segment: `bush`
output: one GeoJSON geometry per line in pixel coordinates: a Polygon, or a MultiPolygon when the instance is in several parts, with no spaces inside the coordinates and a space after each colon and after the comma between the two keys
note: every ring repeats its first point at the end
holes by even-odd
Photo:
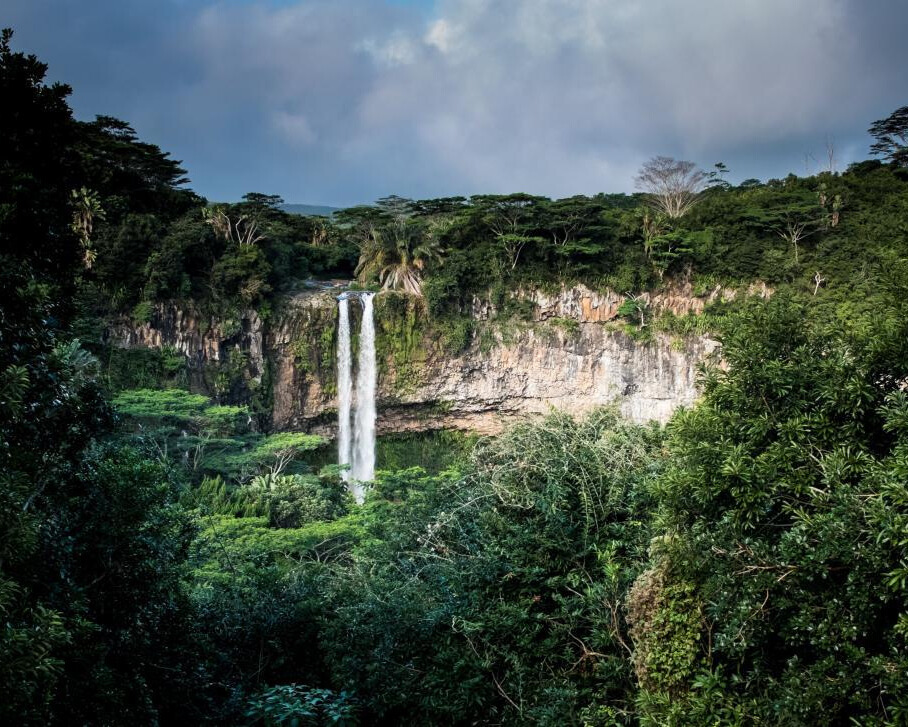
{"type": "Polygon", "coordinates": [[[436,329],[440,337],[440,343],[446,354],[453,356],[460,354],[468,348],[472,340],[473,330],[473,322],[470,317],[444,319],[446,320],[436,322],[436,329]]]}
{"type": "Polygon", "coordinates": [[[327,580],[325,597],[333,605],[322,636],[335,687],[355,688],[373,721],[436,723],[498,720],[504,723],[576,723],[585,715],[606,715],[626,721],[634,703],[634,676],[625,648],[629,639],[622,613],[625,593],[646,562],[648,483],[658,471],[659,431],[621,423],[613,412],[601,411],[579,421],[558,413],[532,424],[517,425],[499,439],[480,442],[462,478],[446,474],[431,478],[412,472],[382,475],[363,515],[374,537],[362,541],[353,566],[327,580]]]}
{"type": "Polygon", "coordinates": [[[277,528],[296,528],[312,522],[333,520],[347,513],[349,497],[343,484],[336,478],[329,480],[317,477],[297,475],[288,475],[270,479],[271,488],[267,498],[267,512],[270,526],[277,528]]]}
{"type": "Polygon", "coordinates": [[[677,414],[671,425],[669,467],[658,488],[665,538],[657,542],[657,556],[667,564],[663,584],[655,589],[658,597],[680,599],[681,609],[670,607],[659,621],[660,604],[640,618],[643,672],[643,697],[655,722],[668,721],[672,709],[702,714],[702,679],[685,644],[695,643],[690,613],[702,603],[699,660],[723,695],[715,710],[736,704],[751,722],[801,724],[884,723],[905,708],[908,675],[902,614],[908,594],[903,566],[908,556],[905,540],[890,537],[892,524],[908,521],[904,480],[892,489],[902,472],[908,405],[901,388],[908,373],[904,304],[900,293],[890,307],[878,309],[875,329],[843,334],[812,331],[801,307],[783,299],[748,307],[723,335],[723,356],[728,368],[712,367],[704,378],[704,400],[695,409],[677,414]],[[672,649],[655,672],[651,658],[660,638],[672,649]],[[674,707],[659,706],[656,692],[668,690],[675,694],[674,707]]]}
{"type": "Polygon", "coordinates": [[[131,316],[134,323],[138,325],[143,325],[148,323],[151,321],[154,310],[154,303],[147,301],[141,301],[132,308],[131,316]]]}
{"type": "Polygon", "coordinates": [[[696,674],[699,657],[699,644],[702,627],[702,605],[697,598],[694,585],[667,579],[659,566],[642,573],[631,587],[627,598],[628,621],[634,645],[633,660],[637,679],[644,688],[658,692],[674,693],[696,674]]]}
{"type": "Polygon", "coordinates": [[[358,724],[355,712],[355,703],[350,694],[343,691],[335,693],[328,689],[311,688],[304,685],[290,684],[271,687],[265,690],[259,695],[249,700],[246,716],[255,723],[261,722],[266,725],[299,725],[353,727],[358,724]]]}

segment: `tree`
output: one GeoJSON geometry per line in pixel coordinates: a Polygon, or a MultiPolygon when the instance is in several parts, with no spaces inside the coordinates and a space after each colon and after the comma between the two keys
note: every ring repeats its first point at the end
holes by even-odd
{"type": "Polygon", "coordinates": [[[903,106],[884,119],[875,121],[868,130],[875,140],[870,149],[873,154],[882,156],[895,165],[902,167],[908,167],[908,106],[903,106]]]}
{"type": "Polygon", "coordinates": [[[904,612],[908,587],[908,545],[904,536],[908,505],[903,466],[908,462],[908,398],[902,388],[906,377],[905,272],[899,271],[902,281],[875,313],[874,326],[851,331],[816,332],[806,320],[806,309],[780,297],[748,307],[723,328],[722,364],[709,367],[703,380],[703,399],[695,409],[680,412],[671,423],[667,471],[657,487],[664,538],[654,538],[655,566],[631,593],[636,652],[651,655],[637,669],[644,689],[641,701],[648,724],[885,724],[902,722],[908,712],[908,663],[904,612]]]}
{"type": "MultiPolygon", "coordinates": [[[[771,232],[787,242],[791,246],[793,260],[796,265],[799,260],[800,243],[806,238],[821,232],[826,215],[825,210],[818,203],[818,198],[804,190],[793,191],[774,195],[768,199],[769,205],[751,208],[745,212],[744,217],[747,222],[765,231],[771,232]]],[[[841,204],[840,200],[834,211],[838,214],[841,204]]]]}
{"type": "Polygon", "coordinates": [[[642,294],[635,295],[628,292],[625,299],[617,309],[617,315],[630,318],[637,317],[638,321],[638,330],[642,331],[646,324],[645,319],[646,310],[649,308],[649,302],[646,296],[642,294]]]}
{"type": "Polygon", "coordinates": [[[92,122],[76,122],[73,148],[86,184],[97,193],[111,223],[115,224],[127,213],[152,213],[164,219],[172,219],[201,204],[202,200],[190,190],[183,188],[188,180],[179,162],[155,145],[140,141],[134,130],[127,122],[108,116],[99,116],[92,122]]]}
{"type": "MultiPolygon", "coordinates": [[[[0,394],[0,617],[0,694],[0,721],[11,724],[157,722],[154,702],[178,685],[161,683],[180,670],[167,657],[170,629],[180,621],[182,566],[191,534],[165,471],[134,450],[97,443],[110,431],[111,413],[96,381],[97,361],[66,336],[55,319],[56,305],[46,286],[35,283],[35,271],[22,263],[0,271],[0,394]]],[[[61,231],[69,228],[61,219],[61,231]]]]}
{"type": "MultiPolygon", "coordinates": [[[[48,67],[34,56],[13,52],[11,48],[12,31],[5,28],[0,36],[0,94],[5,110],[0,116],[0,209],[0,253],[3,267],[27,266],[51,285],[65,288],[72,285],[79,257],[79,243],[69,226],[73,218],[68,192],[81,186],[77,160],[72,148],[75,137],[75,124],[66,100],[72,89],[62,84],[48,85],[43,81],[48,67]]],[[[0,289],[0,297],[13,291],[0,289]]]]}
{"type": "Polygon", "coordinates": [[[586,230],[597,222],[601,207],[592,203],[588,198],[581,196],[557,200],[544,205],[545,216],[549,218],[548,226],[553,243],[556,247],[564,249],[583,236],[586,230]]]}
{"type": "Polygon", "coordinates": [[[471,204],[480,210],[484,221],[488,228],[494,235],[505,256],[508,274],[513,273],[518,263],[521,254],[527,244],[534,242],[545,242],[545,239],[533,234],[533,226],[536,221],[536,214],[546,199],[523,193],[507,195],[484,195],[471,197],[471,204]]]}
{"type": "Polygon", "coordinates": [[[417,209],[413,200],[395,195],[391,195],[378,199],[375,205],[396,220],[406,219],[412,216],[417,209]]]}
{"type": "Polygon", "coordinates": [[[622,422],[612,410],[598,410],[579,420],[557,412],[535,422],[519,424],[502,436],[484,441],[476,448],[464,476],[456,479],[450,470],[429,478],[417,469],[382,474],[364,512],[374,546],[360,550],[352,567],[333,571],[322,598],[332,606],[321,637],[338,686],[355,686],[369,713],[369,724],[627,724],[633,701],[634,683],[623,604],[627,588],[642,568],[649,539],[647,518],[652,480],[660,468],[661,431],[622,422]]]}
{"type": "Polygon", "coordinates": [[[636,187],[647,194],[649,204],[655,209],[674,219],[684,216],[696,202],[709,176],[692,162],[677,160],[670,157],[656,156],[644,164],[635,180],[636,187]]]}
{"type": "Polygon", "coordinates": [[[644,209],[639,211],[639,216],[641,224],[645,253],[648,259],[652,260],[655,244],[655,240],[669,231],[668,221],[662,212],[658,211],[652,214],[650,210],[644,209]]]}
{"type": "Polygon", "coordinates": [[[727,165],[722,162],[716,162],[713,168],[706,176],[707,181],[706,185],[709,189],[714,190],[729,191],[733,186],[724,178],[729,172],[727,165]]]}
{"type": "Polygon", "coordinates": [[[793,211],[788,211],[783,214],[780,226],[776,231],[781,238],[787,241],[792,245],[794,262],[797,263],[799,254],[798,243],[809,235],[817,231],[808,229],[814,220],[804,218],[803,216],[793,211]]]}
{"type": "Polygon", "coordinates": [[[252,211],[262,215],[267,215],[280,211],[280,206],[284,203],[284,199],[279,195],[272,195],[255,192],[250,192],[243,195],[243,205],[247,205],[252,211]]]}
{"type": "Polygon", "coordinates": [[[392,221],[379,226],[371,225],[361,246],[360,259],[355,272],[363,281],[376,276],[385,290],[400,290],[416,296],[422,296],[422,274],[427,265],[439,259],[442,253],[440,240],[447,228],[447,222],[443,219],[428,221],[398,216],[392,221]]]}
{"type": "Polygon", "coordinates": [[[246,214],[234,215],[232,219],[220,204],[212,207],[206,207],[202,209],[203,218],[212,228],[218,236],[227,242],[239,247],[255,245],[265,239],[265,235],[258,230],[258,220],[249,218],[246,214]]]}
{"type": "Polygon", "coordinates": [[[139,302],[147,279],[145,275],[145,263],[151,252],[160,246],[166,232],[166,226],[158,216],[149,213],[141,214],[128,213],[115,225],[105,224],[98,234],[94,247],[99,253],[92,266],[93,277],[109,296],[110,303],[113,307],[134,305],[139,302]]]}
{"type": "Polygon", "coordinates": [[[97,194],[83,186],[78,190],[71,191],[71,199],[73,207],[73,219],[71,228],[78,236],[83,249],[83,266],[88,270],[92,269],[94,263],[97,258],[97,251],[93,246],[92,234],[95,221],[104,219],[105,214],[97,194]]]}
{"type": "MultiPolygon", "coordinates": [[[[83,264],[93,262],[92,237],[102,210],[82,147],[85,127],[74,121],[66,101],[68,86],[44,84],[46,66],[34,57],[11,51],[11,30],[0,36],[0,94],[6,106],[0,117],[0,322],[0,627],[0,722],[12,724],[154,722],[155,683],[175,670],[161,658],[168,629],[180,607],[180,581],[189,532],[165,473],[133,451],[99,444],[109,433],[113,418],[96,379],[98,362],[74,341],[68,328],[82,242],[83,264]]],[[[100,167],[105,154],[95,149],[90,156],[100,167]]]]}

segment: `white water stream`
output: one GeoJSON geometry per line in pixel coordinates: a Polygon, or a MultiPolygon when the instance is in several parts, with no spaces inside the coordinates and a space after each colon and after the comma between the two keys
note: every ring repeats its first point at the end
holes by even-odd
{"type": "Polygon", "coordinates": [[[361,482],[367,482],[374,479],[375,471],[375,437],[376,407],[375,400],[377,376],[375,342],[375,331],[373,317],[373,303],[374,293],[362,293],[361,298],[363,311],[359,342],[359,350],[356,385],[356,404],[354,418],[353,478],[361,482]]]}
{"type": "Polygon", "coordinates": [[[374,293],[344,294],[338,297],[339,314],[337,360],[338,366],[338,464],[352,464],[352,468],[345,472],[344,477],[358,502],[362,502],[364,495],[362,483],[373,480],[375,473],[375,436],[376,408],[375,399],[377,376],[373,311],[374,293]],[[355,401],[353,395],[351,340],[348,302],[351,297],[358,297],[363,307],[356,372],[355,401]],[[351,439],[351,408],[353,412],[353,426],[351,439]]]}
{"type": "MultiPolygon", "coordinates": [[[[352,461],[352,442],[351,413],[353,389],[352,380],[352,364],[349,310],[348,299],[345,294],[338,298],[339,315],[337,347],[338,428],[338,464],[343,465],[350,465],[352,461]]],[[[350,480],[351,472],[349,468],[342,471],[342,478],[346,481],[350,480]]]]}

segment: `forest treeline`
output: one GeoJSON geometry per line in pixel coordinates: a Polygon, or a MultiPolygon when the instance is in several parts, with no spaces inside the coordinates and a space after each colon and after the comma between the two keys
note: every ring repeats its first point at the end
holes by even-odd
{"type": "MultiPolygon", "coordinates": [[[[40,60],[14,51],[7,31],[0,41],[0,95],[11,112],[0,115],[0,722],[7,724],[520,724],[773,725],[904,724],[908,717],[908,197],[898,134],[883,160],[852,165],[846,172],[728,186],[718,168],[683,215],[659,214],[641,193],[553,200],[520,195],[422,201],[391,198],[324,219],[286,215],[273,197],[253,193],[237,204],[210,205],[187,188],[181,165],[116,119],[77,122],[67,104],[68,87],[46,84],[40,60]],[[448,434],[439,466],[382,472],[362,507],[344,493],[337,466],[314,467],[318,436],[258,431],[246,407],[217,403],[181,388],[111,391],[98,374],[102,316],[125,311],[139,319],[152,301],[185,298],[219,311],[251,305],[264,312],[308,277],[337,275],[422,294],[433,317],[461,316],[474,294],[503,297],[516,286],[579,282],[633,292],[687,279],[694,287],[761,279],[777,289],[770,301],[744,300],[716,321],[725,365],[704,368],[701,403],[677,414],[666,428],[631,425],[607,409],[578,420],[560,412],[475,443],[448,434]]],[[[896,132],[879,125],[879,144],[896,132]]]]}
{"type": "Polygon", "coordinates": [[[709,292],[716,284],[745,285],[755,280],[815,298],[830,317],[851,312],[835,310],[873,297],[879,272],[897,247],[907,217],[902,168],[876,159],[854,164],[841,174],[828,171],[811,176],[727,184],[718,172],[707,175],[695,205],[680,218],[651,211],[646,194],[581,196],[556,200],[525,194],[418,200],[388,197],[374,204],[344,209],[329,218],[296,216],[280,210],[281,198],[252,192],[235,204],[208,204],[186,189],[169,186],[183,170],[153,147],[138,143],[124,124],[103,118],[79,127],[90,130],[96,142],[114,143],[122,158],[105,151],[120,172],[92,173],[85,192],[96,205],[93,231],[87,240],[91,261],[81,275],[81,300],[91,313],[126,312],[141,320],[155,301],[187,299],[223,315],[249,306],[268,312],[281,296],[296,291],[307,278],[359,278],[363,285],[377,284],[425,296],[430,316],[443,319],[468,315],[475,295],[501,304],[514,289],[578,284],[630,295],[674,283],[692,284],[695,292],[709,292]],[[139,180],[122,179],[138,166],[151,167],[139,180]],[[124,199],[124,190],[142,191],[142,200],[124,199]]]}

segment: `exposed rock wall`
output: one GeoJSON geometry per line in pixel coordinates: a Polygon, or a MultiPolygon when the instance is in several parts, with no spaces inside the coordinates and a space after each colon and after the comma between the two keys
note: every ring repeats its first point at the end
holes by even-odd
{"type": "Polygon", "coordinates": [[[622,333],[610,331],[598,323],[581,323],[575,331],[526,329],[497,340],[491,349],[482,353],[474,346],[459,356],[435,360],[413,391],[385,396],[386,426],[395,430],[424,428],[424,403],[434,403],[432,416],[436,424],[493,433],[515,416],[542,413],[554,408],[580,413],[605,404],[616,402],[625,416],[634,421],[666,421],[678,406],[692,404],[697,398],[696,380],[697,366],[715,347],[715,343],[704,338],[690,340],[677,348],[667,336],[643,345],[622,333]]]}
{"type": "Polygon", "coordinates": [[[238,348],[248,353],[249,363],[258,378],[261,374],[264,356],[263,345],[264,327],[257,313],[252,310],[246,311],[230,321],[222,321],[205,317],[190,308],[182,308],[175,305],[159,305],[154,310],[150,320],[137,325],[128,320],[119,320],[108,328],[108,338],[119,346],[157,348],[170,347],[185,355],[191,364],[226,361],[231,350],[238,348]]]}
{"type": "MultiPolygon", "coordinates": [[[[611,291],[595,291],[583,285],[579,285],[553,292],[538,290],[518,291],[516,297],[533,303],[534,320],[542,321],[555,317],[572,319],[582,322],[608,322],[618,317],[618,309],[627,297],[611,291]]],[[[677,316],[702,313],[705,306],[718,300],[730,301],[740,294],[768,298],[773,292],[765,283],[759,282],[750,285],[747,289],[742,291],[717,285],[706,294],[696,296],[690,283],[674,285],[656,293],[644,292],[637,297],[653,312],[670,312],[677,316]]],[[[495,314],[494,309],[485,301],[476,298],[473,307],[473,318],[484,320],[495,314]]]]}
{"type": "MultiPolygon", "coordinates": [[[[615,401],[626,417],[638,422],[667,420],[676,407],[692,404],[697,399],[696,368],[717,346],[704,336],[680,341],[657,335],[653,341],[640,343],[606,323],[614,318],[624,297],[577,287],[550,294],[535,291],[521,294],[533,302],[533,323],[506,325],[482,323],[493,311],[477,302],[472,315],[487,330],[458,355],[446,355],[431,328],[422,330],[405,353],[378,350],[381,357],[378,394],[379,432],[451,427],[493,433],[514,417],[545,412],[554,407],[579,413],[615,401]]],[[[245,364],[241,375],[247,391],[261,385],[269,387],[273,427],[333,434],[335,409],[334,362],[335,299],[332,291],[299,294],[266,325],[254,311],[245,311],[231,321],[215,321],[174,305],[158,305],[150,321],[138,327],[121,320],[109,330],[110,341],[119,346],[173,347],[186,356],[195,387],[206,390],[205,370],[239,358],[245,364]]],[[[669,308],[678,314],[700,311],[707,299],[676,291],[650,298],[651,309],[669,308]]],[[[232,386],[232,398],[242,400],[244,387],[232,386]]],[[[719,288],[711,296],[731,296],[719,288]]]]}

